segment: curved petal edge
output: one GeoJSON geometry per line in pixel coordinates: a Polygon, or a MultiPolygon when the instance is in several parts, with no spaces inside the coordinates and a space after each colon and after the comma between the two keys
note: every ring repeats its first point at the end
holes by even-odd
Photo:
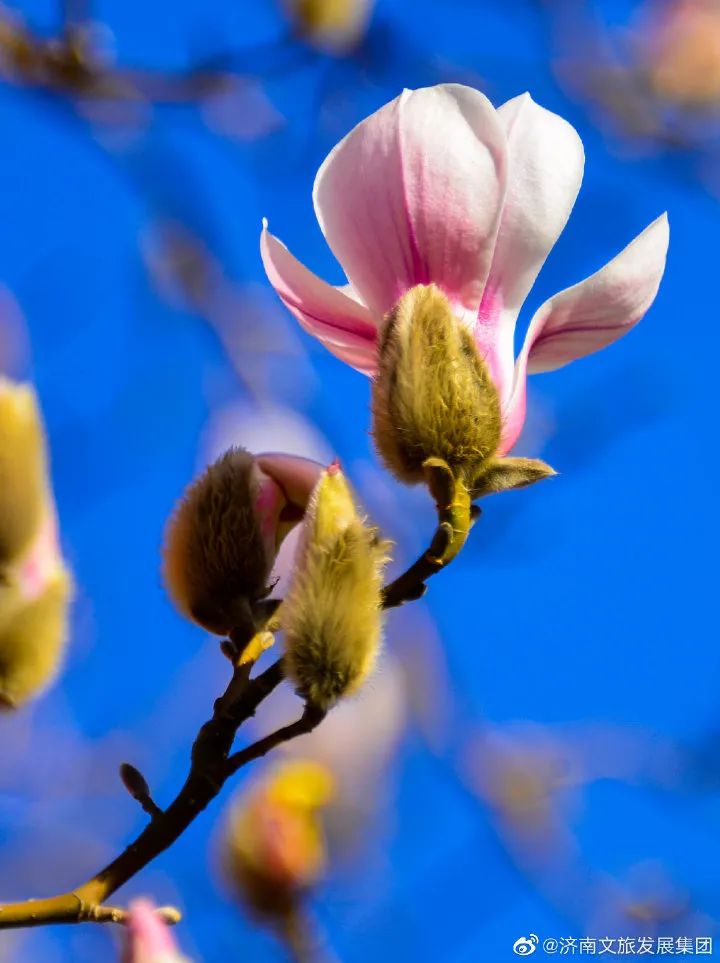
{"type": "Polygon", "coordinates": [[[268,231],[267,222],[263,221],[260,248],[262,260],[268,279],[285,305],[308,333],[319,339],[331,353],[366,375],[374,375],[377,365],[377,329],[368,308],[344,292],[323,281],[298,261],[282,243],[268,231]]]}

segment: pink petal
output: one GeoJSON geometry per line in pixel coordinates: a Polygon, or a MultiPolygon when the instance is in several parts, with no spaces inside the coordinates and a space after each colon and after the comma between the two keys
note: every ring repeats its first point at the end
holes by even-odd
{"type": "Polygon", "coordinates": [[[367,308],[344,292],[324,282],[300,263],[277,238],[270,234],[264,221],[261,239],[261,255],[268,279],[286,306],[308,332],[318,338],[332,353],[363,373],[373,375],[376,369],[376,347],[377,329],[367,308]]]}
{"type": "Polygon", "coordinates": [[[513,393],[504,410],[504,423],[501,454],[508,451],[516,441],[524,422],[526,397],[526,374],[553,370],[604,347],[619,339],[644,316],[654,300],[664,271],[669,239],[668,215],[664,214],[651,224],[618,255],[594,275],[548,300],[536,313],[530,324],[523,348],[517,360],[513,393]]]}
{"type": "Polygon", "coordinates": [[[654,300],[664,271],[669,239],[668,215],[663,214],[630,243],[620,254],[594,275],[553,297],[542,305],[531,322],[526,340],[527,368],[529,373],[553,370],[571,361],[603,348],[621,337],[644,316],[654,300]]]}
{"type": "Polygon", "coordinates": [[[314,207],[324,235],[347,275],[376,319],[383,317],[406,291],[417,284],[434,282],[445,290],[459,314],[468,311],[474,321],[490,265],[504,189],[505,137],[493,107],[483,94],[466,86],[450,84],[413,91],[407,91],[355,127],[331,152],[319,170],[314,185],[314,207]]]}
{"type": "Polygon", "coordinates": [[[56,509],[48,495],[49,502],[46,508],[46,514],[29,552],[22,561],[18,570],[18,581],[20,590],[25,601],[31,601],[39,597],[53,578],[62,568],[62,557],[58,538],[56,509]]]}
{"type": "Polygon", "coordinates": [[[476,328],[478,346],[488,362],[502,397],[506,398],[512,389],[514,362],[514,328],[519,311],[549,253],[566,224],[581,185],[584,165],[584,153],[582,143],[574,128],[559,116],[536,104],[527,93],[502,104],[497,112],[508,139],[507,190],[491,267],[476,328]]]}
{"type": "Polygon", "coordinates": [[[128,942],[126,958],[127,963],[182,963],[182,959],[178,953],[177,946],[170,929],[157,914],[154,906],[149,900],[139,899],[131,902],[127,923],[128,942]]]}
{"type": "Polygon", "coordinates": [[[304,510],[308,503],[312,492],[325,467],[319,463],[304,457],[280,453],[265,453],[256,456],[256,462],[259,468],[279,486],[288,501],[299,508],[304,510]]]}

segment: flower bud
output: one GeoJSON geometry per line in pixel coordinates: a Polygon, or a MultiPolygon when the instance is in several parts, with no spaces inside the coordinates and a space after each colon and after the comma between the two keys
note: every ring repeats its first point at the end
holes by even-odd
{"type": "Polygon", "coordinates": [[[297,760],[279,764],[263,781],[241,797],[232,810],[226,840],[227,871],[240,896],[249,908],[259,916],[283,920],[296,909],[301,898],[322,877],[327,861],[325,842],[320,816],[321,809],[333,798],[334,781],[329,769],[312,761],[297,760]]]}
{"type": "Polygon", "coordinates": [[[373,432],[377,448],[386,465],[402,482],[413,483],[427,481],[426,464],[433,459],[447,463],[454,478],[468,489],[472,498],[529,485],[555,472],[540,460],[497,457],[501,440],[502,424],[499,394],[485,361],[481,358],[471,332],[457,320],[445,295],[434,285],[419,285],[404,295],[387,318],[380,345],[378,374],[373,384],[373,432]]]}
{"type": "Polygon", "coordinates": [[[423,463],[432,456],[444,460],[457,478],[467,482],[477,475],[485,461],[498,451],[501,433],[501,416],[499,396],[487,366],[480,356],[471,334],[455,317],[446,296],[434,285],[419,285],[404,295],[387,318],[380,345],[378,373],[373,383],[373,434],[380,454],[389,469],[402,481],[415,483],[424,481],[423,463]]]}
{"type": "Polygon", "coordinates": [[[35,392],[29,385],[16,384],[5,378],[0,378],[0,570],[4,569],[27,551],[41,524],[48,495],[48,488],[44,430],[35,392]]]}
{"type": "Polygon", "coordinates": [[[340,698],[353,692],[362,684],[374,666],[380,645],[382,621],[382,575],[389,545],[379,539],[378,532],[360,517],[344,475],[337,466],[332,466],[320,476],[307,511],[291,585],[280,614],[285,635],[286,667],[299,695],[308,702],[322,709],[328,709],[340,698]]]}
{"type": "Polygon", "coordinates": [[[253,455],[241,448],[232,448],[217,460],[188,488],[168,523],[164,549],[164,578],[169,593],[179,610],[205,628],[220,635],[239,629],[250,638],[257,628],[258,604],[271,592],[270,575],[279,545],[287,533],[301,518],[321,466],[306,459],[285,455],[253,455]]]}
{"type": "Polygon", "coordinates": [[[158,911],[150,901],[142,899],[131,902],[126,924],[127,930],[125,952],[122,963],[188,963],[185,957],[181,956],[171,930],[158,911]]]}
{"type": "Polygon", "coordinates": [[[0,707],[7,709],[16,708],[46,689],[58,672],[68,633],[68,614],[71,591],[70,578],[60,568],[38,594],[29,600],[23,598],[21,590],[16,587],[5,587],[0,595],[0,707]]]}
{"type": "Polygon", "coordinates": [[[371,0],[284,0],[289,15],[294,20],[300,34],[312,44],[327,50],[341,52],[357,45],[362,38],[370,17],[372,5],[371,0]]]}

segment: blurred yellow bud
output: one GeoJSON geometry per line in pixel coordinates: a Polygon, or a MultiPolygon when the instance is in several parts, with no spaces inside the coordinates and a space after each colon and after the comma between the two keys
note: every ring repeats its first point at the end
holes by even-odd
{"type": "Polygon", "coordinates": [[[164,550],[164,578],[169,594],[181,612],[212,632],[223,635],[240,630],[248,641],[255,635],[258,605],[271,591],[270,576],[278,547],[286,534],[300,520],[321,466],[306,459],[285,455],[253,455],[241,448],[232,448],[211,465],[185,492],[167,526],[164,550]]]}
{"type": "Polygon", "coordinates": [[[229,874],[241,898],[251,910],[261,916],[283,920],[293,913],[302,897],[321,877],[325,870],[327,857],[320,811],[332,796],[334,785],[332,774],[317,762],[298,760],[280,763],[257,785],[244,793],[232,809],[226,840],[226,851],[229,874]]]}
{"type": "Polygon", "coordinates": [[[29,548],[40,527],[48,497],[48,487],[44,429],[35,393],[30,385],[16,384],[0,376],[0,571],[19,559],[29,548]]]}
{"type": "Polygon", "coordinates": [[[402,482],[415,483],[425,481],[423,466],[428,458],[441,458],[449,465],[454,475],[469,485],[498,449],[501,436],[501,410],[498,392],[487,366],[481,357],[469,330],[457,320],[444,293],[434,285],[419,285],[404,295],[390,314],[381,337],[378,374],[373,383],[373,433],[378,450],[386,465],[402,482]]]}
{"type": "Polygon", "coordinates": [[[68,633],[68,615],[72,584],[67,574],[60,568],[37,596],[28,601],[23,599],[19,588],[5,588],[0,596],[0,707],[6,709],[16,708],[44,691],[54,679],[59,669],[68,633]]]}
{"type": "Polygon", "coordinates": [[[373,669],[380,646],[382,622],[381,592],[383,571],[387,560],[388,543],[381,541],[377,532],[360,517],[344,475],[337,466],[331,466],[320,477],[308,507],[291,584],[280,614],[285,636],[285,661],[288,674],[301,698],[322,709],[328,709],[339,699],[357,690],[373,669]]]}
{"type": "Polygon", "coordinates": [[[267,794],[271,801],[301,809],[311,810],[326,806],[333,799],[335,792],[335,780],[331,771],[324,765],[314,760],[294,759],[277,766],[272,779],[268,781],[267,794]]]}
{"type": "Polygon", "coordinates": [[[297,25],[299,33],[310,42],[331,51],[339,52],[348,50],[360,42],[366,30],[372,10],[372,0],[284,0],[289,15],[297,25]]]}

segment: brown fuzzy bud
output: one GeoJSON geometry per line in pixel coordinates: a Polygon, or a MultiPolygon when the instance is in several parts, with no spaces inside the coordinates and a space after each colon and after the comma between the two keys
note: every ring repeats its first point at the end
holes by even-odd
{"type": "Polygon", "coordinates": [[[0,603],[0,707],[8,709],[16,708],[45,690],[54,679],[60,666],[68,631],[68,612],[71,593],[70,578],[60,569],[38,596],[27,602],[16,589],[4,589],[0,603]]]}
{"type": "Polygon", "coordinates": [[[169,594],[181,612],[212,632],[223,635],[233,632],[246,642],[254,634],[262,607],[260,603],[271,591],[269,580],[277,549],[286,532],[302,518],[304,503],[322,467],[303,459],[277,455],[254,456],[240,448],[232,448],[211,465],[187,490],[168,523],[164,549],[164,578],[169,594]]]}
{"type": "Polygon", "coordinates": [[[435,285],[419,285],[403,296],[388,317],[381,339],[378,373],[372,385],[373,433],[378,450],[388,468],[402,481],[415,484],[424,480],[423,463],[433,457],[444,460],[457,478],[468,480],[477,476],[485,462],[495,454],[500,443],[501,415],[499,396],[487,366],[480,356],[471,334],[456,318],[446,297],[435,285]]]}
{"type": "Polygon", "coordinates": [[[333,466],[320,477],[307,512],[292,583],[280,613],[285,639],[287,672],[301,698],[322,709],[327,709],[341,698],[357,690],[373,669],[380,646],[382,622],[382,574],[387,559],[388,543],[381,541],[376,530],[368,526],[359,515],[349,488],[341,471],[333,466]]]}

